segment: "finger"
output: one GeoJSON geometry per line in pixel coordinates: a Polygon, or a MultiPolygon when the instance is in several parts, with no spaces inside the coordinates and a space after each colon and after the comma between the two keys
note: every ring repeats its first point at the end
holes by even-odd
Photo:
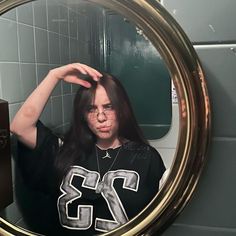
{"type": "MultiPolygon", "coordinates": [[[[101,75],[99,72],[92,68],[84,64],[76,63],[72,64],[73,71],[74,70],[75,70],[79,72],[83,75],[89,75],[93,80],[98,81],[100,79],[101,75]]],[[[78,78],[83,79],[83,76],[78,76],[78,78]]]]}
{"type": "Polygon", "coordinates": [[[87,88],[90,88],[91,86],[91,84],[89,82],[74,76],[67,76],[65,79],[66,82],[77,84],[83,86],[87,88]]]}
{"type": "Polygon", "coordinates": [[[84,65],[86,70],[87,70],[87,71],[91,76],[100,77],[98,78],[102,77],[102,74],[98,71],[95,69],[86,65],[84,65]]]}
{"type": "Polygon", "coordinates": [[[82,74],[87,75],[87,72],[82,65],[83,64],[78,63],[75,63],[67,65],[69,66],[69,70],[70,72],[74,71],[75,72],[76,71],[82,74]]]}
{"type": "Polygon", "coordinates": [[[91,87],[91,85],[88,81],[82,80],[80,81],[80,85],[84,87],[89,88],[91,87]]]}
{"type": "Polygon", "coordinates": [[[98,81],[102,75],[100,72],[93,68],[87,65],[78,63],[77,66],[80,68],[84,68],[82,69],[87,72],[85,73],[89,75],[96,81],[98,81]]]}

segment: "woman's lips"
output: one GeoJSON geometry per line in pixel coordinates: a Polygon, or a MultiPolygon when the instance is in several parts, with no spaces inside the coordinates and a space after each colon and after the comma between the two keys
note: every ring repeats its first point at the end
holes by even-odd
{"type": "Polygon", "coordinates": [[[106,132],[110,131],[110,126],[104,126],[96,128],[101,132],[106,132]]]}

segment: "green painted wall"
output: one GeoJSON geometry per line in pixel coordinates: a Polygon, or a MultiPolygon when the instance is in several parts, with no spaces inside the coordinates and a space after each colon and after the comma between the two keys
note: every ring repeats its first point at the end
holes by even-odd
{"type": "MultiPolygon", "coordinates": [[[[121,80],[128,93],[130,99],[137,119],[147,138],[150,139],[157,139],[165,135],[168,131],[170,127],[172,114],[171,99],[171,80],[167,69],[159,53],[145,36],[141,35],[139,30],[131,23],[122,16],[110,11],[96,11],[97,15],[93,20],[99,23],[96,30],[93,29],[94,38],[95,40],[94,45],[98,45],[98,39],[103,42],[104,48],[103,52],[104,57],[100,64],[101,68],[116,76],[117,78],[121,80]],[[96,36],[100,33],[100,37],[96,36]],[[101,29],[101,24],[104,27],[101,29]]],[[[98,58],[98,53],[96,53],[96,49],[101,52],[101,50],[94,47],[95,57],[98,58]]]]}

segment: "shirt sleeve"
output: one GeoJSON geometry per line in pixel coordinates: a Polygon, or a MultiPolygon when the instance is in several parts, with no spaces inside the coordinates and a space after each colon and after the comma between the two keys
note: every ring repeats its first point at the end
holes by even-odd
{"type": "Polygon", "coordinates": [[[58,138],[50,129],[45,126],[38,120],[36,127],[37,128],[36,147],[33,149],[31,149],[20,142],[18,142],[17,159],[18,165],[22,174],[24,180],[27,185],[32,189],[47,193],[50,191],[50,187],[53,181],[52,177],[54,161],[56,155],[59,149],[58,138]]]}

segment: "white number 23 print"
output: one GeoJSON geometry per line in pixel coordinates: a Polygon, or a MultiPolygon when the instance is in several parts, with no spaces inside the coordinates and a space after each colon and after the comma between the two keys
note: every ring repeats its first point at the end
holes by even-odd
{"type": "Polygon", "coordinates": [[[68,209],[68,205],[77,199],[82,198],[82,192],[77,189],[72,183],[74,177],[78,176],[83,178],[82,187],[96,191],[97,193],[101,193],[103,197],[107,204],[109,210],[113,218],[112,220],[99,218],[95,218],[95,230],[103,232],[107,232],[127,222],[128,218],[124,208],[116,191],[113,185],[114,180],[118,178],[123,179],[123,188],[134,191],[138,191],[139,180],[139,176],[137,172],[128,170],[122,170],[110,171],[105,174],[101,182],[99,182],[100,178],[100,174],[95,171],[90,171],[82,167],[78,166],[73,166],[65,177],[62,183],[60,188],[62,193],[58,200],[58,209],[60,221],[63,227],[71,229],[79,229],[84,230],[90,228],[93,222],[93,205],[78,205],[77,216],[69,217],[68,209]]]}

